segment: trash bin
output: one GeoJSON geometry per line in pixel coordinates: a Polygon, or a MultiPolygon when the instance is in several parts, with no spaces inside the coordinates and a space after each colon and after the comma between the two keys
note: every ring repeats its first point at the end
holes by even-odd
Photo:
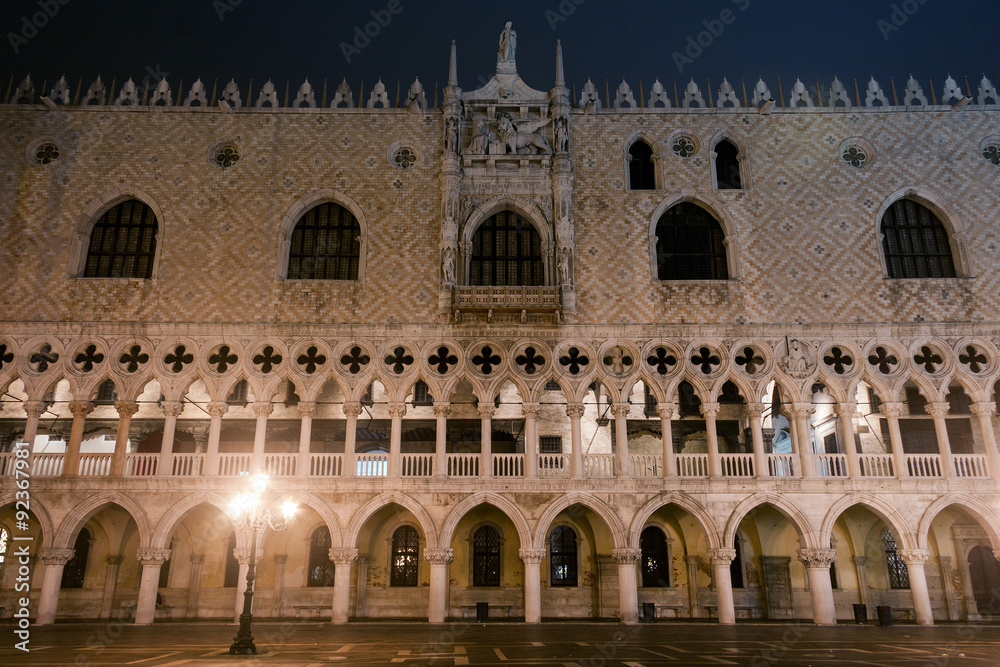
{"type": "Polygon", "coordinates": [[[655,620],[655,603],[645,602],[641,604],[641,616],[640,620],[643,622],[651,622],[655,620]]]}
{"type": "Polygon", "coordinates": [[[489,606],[488,602],[477,602],[476,605],[477,618],[477,622],[484,622],[488,621],[489,614],[488,607],[489,606]]]}
{"type": "Polygon", "coordinates": [[[856,624],[864,625],[867,621],[867,606],[864,604],[853,604],[854,617],[856,624]]]}
{"type": "Polygon", "coordinates": [[[880,627],[892,627],[892,610],[891,606],[878,606],[876,607],[880,627]]]}

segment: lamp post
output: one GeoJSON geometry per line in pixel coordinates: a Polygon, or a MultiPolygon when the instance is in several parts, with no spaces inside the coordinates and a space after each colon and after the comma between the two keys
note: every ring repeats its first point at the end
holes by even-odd
{"type": "Polygon", "coordinates": [[[287,527],[297,505],[292,501],[287,499],[282,505],[282,517],[276,521],[272,521],[270,510],[263,506],[262,499],[263,492],[267,485],[268,476],[263,473],[254,476],[249,493],[240,493],[230,503],[230,511],[235,528],[240,529],[250,528],[251,532],[251,547],[246,580],[247,584],[244,596],[244,604],[240,619],[239,629],[229,650],[229,655],[255,655],[257,651],[251,634],[253,590],[255,575],[256,548],[258,531],[266,524],[271,530],[282,531],[287,527]]]}

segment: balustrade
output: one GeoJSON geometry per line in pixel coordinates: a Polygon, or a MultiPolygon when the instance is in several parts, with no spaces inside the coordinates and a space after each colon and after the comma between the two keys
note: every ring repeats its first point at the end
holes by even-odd
{"type": "Polygon", "coordinates": [[[773,454],[768,454],[769,475],[773,477],[791,477],[795,475],[795,470],[793,466],[793,461],[796,457],[792,454],[773,454]]]}
{"type": "Polygon", "coordinates": [[[493,473],[494,477],[524,477],[524,454],[493,454],[493,473]]]}
{"type": "Polygon", "coordinates": [[[477,453],[464,453],[460,454],[447,454],[447,473],[449,477],[479,477],[479,465],[480,455],[477,453]]]}
{"type": "Polygon", "coordinates": [[[180,454],[174,453],[172,456],[171,475],[176,476],[200,476],[203,472],[205,455],[201,453],[184,453],[180,454]]]}
{"type": "Polygon", "coordinates": [[[633,477],[657,477],[661,476],[662,469],[661,464],[661,455],[647,454],[631,454],[632,466],[632,473],[633,477]]]}
{"type": "Polygon", "coordinates": [[[219,454],[219,476],[237,476],[251,473],[252,459],[252,454],[219,454]]]}
{"type": "Polygon", "coordinates": [[[269,475],[278,477],[283,476],[295,476],[298,454],[264,454],[264,471],[269,475]]]}
{"type": "Polygon", "coordinates": [[[434,453],[407,453],[402,455],[402,476],[407,477],[428,477],[433,475],[433,465],[434,453]]]}
{"type": "Polygon", "coordinates": [[[584,458],[585,469],[584,473],[586,477],[615,477],[615,456],[612,454],[587,454],[584,458]]]}
{"type": "Polygon", "coordinates": [[[310,476],[342,476],[343,462],[344,458],[342,454],[319,453],[310,455],[310,476]]]}
{"type": "Polygon", "coordinates": [[[940,456],[936,454],[905,454],[908,472],[910,477],[941,477],[941,465],[940,456]]]}
{"type": "Polygon", "coordinates": [[[78,471],[78,476],[106,476],[110,474],[112,453],[86,453],[80,455],[80,465],[78,471]]]}
{"type": "Polygon", "coordinates": [[[893,469],[893,459],[891,454],[859,454],[858,457],[862,476],[871,477],[893,477],[895,473],[893,469]]]}
{"type": "Polygon", "coordinates": [[[33,455],[32,460],[31,474],[35,477],[46,476],[58,476],[62,474],[64,455],[63,453],[39,453],[33,455]]]}
{"type": "Polygon", "coordinates": [[[816,457],[818,464],[818,474],[822,477],[844,477],[848,476],[847,461],[845,454],[835,454],[825,453],[823,454],[817,454],[816,457]]]}
{"type": "Polygon", "coordinates": [[[709,465],[707,453],[701,454],[686,453],[676,454],[678,477],[705,477],[709,475],[709,465]]]}
{"type": "Polygon", "coordinates": [[[123,471],[123,475],[128,476],[152,476],[156,474],[159,460],[159,453],[132,453],[126,455],[123,471]]]}
{"type": "Polygon", "coordinates": [[[388,463],[389,457],[388,453],[379,452],[375,453],[361,453],[357,454],[356,473],[357,477],[385,477],[388,473],[388,463]]]}
{"type": "Polygon", "coordinates": [[[980,477],[984,478],[989,477],[989,470],[986,455],[974,454],[953,454],[952,457],[955,469],[955,473],[957,477],[980,477]]]}
{"type": "Polygon", "coordinates": [[[568,476],[569,472],[569,467],[568,456],[564,454],[547,453],[538,455],[538,476],[545,478],[555,478],[568,476]]]}
{"type": "Polygon", "coordinates": [[[739,453],[725,453],[720,455],[723,476],[728,477],[754,477],[753,454],[739,453]]]}

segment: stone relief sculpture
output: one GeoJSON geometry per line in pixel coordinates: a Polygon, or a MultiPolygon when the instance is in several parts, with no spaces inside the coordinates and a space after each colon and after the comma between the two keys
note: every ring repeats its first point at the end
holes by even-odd
{"type": "Polygon", "coordinates": [[[566,248],[562,248],[559,252],[557,268],[559,281],[562,286],[571,286],[572,282],[569,263],[570,251],[566,248]]]}
{"type": "Polygon", "coordinates": [[[535,132],[550,122],[552,118],[525,121],[521,121],[516,125],[511,116],[504,112],[497,114],[497,136],[506,148],[506,152],[510,154],[517,154],[524,148],[530,149],[535,153],[551,153],[552,149],[545,137],[535,132]]]}
{"type": "Polygon", "coordinates": [[[512,21],[507,21],[499,39],[499,44],[498,61],[515,61],[516,44],[517,38],[516,33],[512,28],[512,21]]]}
{"type": "Polygon", "coordinates": [[[443,278],[443,284],[447,286],[452,286],[456,283],[455,260],[455,254],[454,249],[450,247],[446,247],[444,251],[442,272],[443,278]]]}
{"type": "Polygon", "coordinates": [[[555,120],[554,128],[555,146],[555,153],[564,153],[568,151],[568,124],[567,119],[563,117],[560,117],[555,120]]]}
{"type": "Polygon", "coordinates": [[[446,150],[450,152],[457,152],[458,148],[458,119],[455,117],[449,117],[446,122],[445,143],[446,150]]]}
{"type": "Polygon", "coordinates": [[[786,355],[780,360],[779,365],[785,373],[794,378],[801,379],[809,376],[815,365],[808,357],[801,344],[797,339],[792,339],[787,345],[786,355]]]}
{"type": "Polygon", "coordinates": [[[473,135],[468,146],[463,150],[463,154],[480,155],[486,155],[489,151],[490,143],[495,140],[495,135],[490,128],[489,122],[484,119],[477,121],[473,135]]]}

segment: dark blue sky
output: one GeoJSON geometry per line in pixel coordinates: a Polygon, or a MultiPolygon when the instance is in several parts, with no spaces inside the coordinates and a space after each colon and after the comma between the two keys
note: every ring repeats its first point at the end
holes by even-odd
{"type": "Polygon", "coordinates": [[[398,79],[404,88],[418,75],[431,95],[435,81],[443,86],[447,75],[448,49],[455,38],[459,51],[459,85],[473,90],[494,73],[498,36],[505,20],[512,20],[518,34],[518,70],[527,83],[540,90],[553,86],[555,39],[562,39],[569,85],[580,88],[590,76],[600,87],[610,80],[611,93],[624,76],[636,91],[641,80],[646,91],[656,77],[668,87],[694,77],[704,87],[711,79],[713,95],[724,74],[734,84],[746,78],[748,88],[760,76],[775,90],[779,76],[786,93],[797,76],[813,89],[818,78],[825,90],[834,74],[846,82],[874,75],[888,88],[890,75],[900,89],[911,71],[926,87],[932,78],[937,95],[950,72],[961,84],[966,75],[974,89],[985,71],[995,84],[1000,80],[1000,2],[996,0],[703,0],[699,1],[509,0],[507,2],[432,1],[431,0],[4,0],[0,2],[0,81],[5,92],[9,76],[18,81],[28,72],[39,86],[66,74],[73,92],[81,75],[85,86],[99,73],[108,84],[132,75],[138,81],[151,72],[167,74],[174,88],[182,77],[186,87],[199,75],[208,85],[234,77],[244,90],[251,77],[256,88],[270,77],[281,88],[290,78],[293,92],[306,76],[319,91],[325,78],[333,89],[346,76],[356,93],[363,79],[366,92],[380,76],[393,93],[398,79]],[[368,23],[380,17],[385,25],[367,25],[372,37],[356,38],[368,23]]]}

